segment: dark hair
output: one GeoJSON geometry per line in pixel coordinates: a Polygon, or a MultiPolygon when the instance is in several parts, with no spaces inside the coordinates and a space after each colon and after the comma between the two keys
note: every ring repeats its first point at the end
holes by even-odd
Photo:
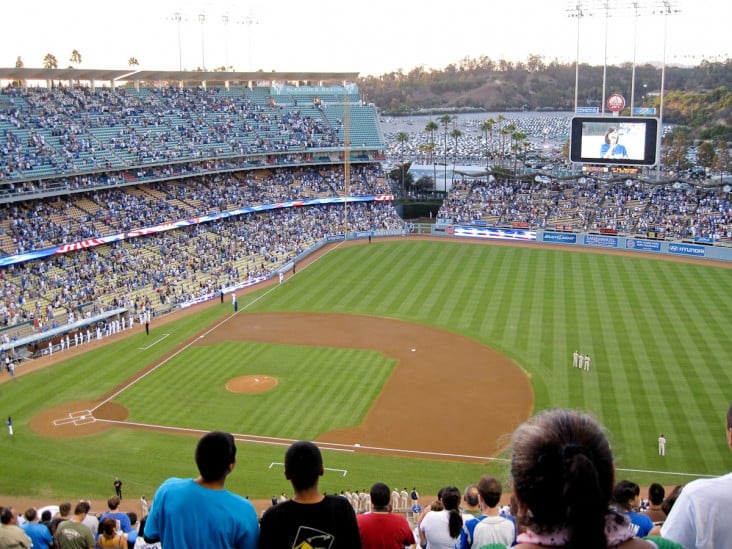
{"type": "Polygon", "coordinates": [[[14,514],[12,507],[0,507],[0,523],[7,525],[10,523],[13,518],[14,514]]]}
{"type": "Polygon", "coordinates": [[[53,515],[51,511],[47,509],[42,512],[41,517],[41,522],[47,522],[51,521],[53,515]]]}
{"type": "Polygon", "coordinates": [[[541,412],[520,426],[514,433],[512,441],[511,471],[515,493],[523,510],[518,515],[521,524],[539,533],[545,533],[567,527],[570,537],[566,547],[606,547],[605,523],[614,477],[613,459],[609,444],[601,425],[592,417],[582,412],[566,409],[554,409],[541,412]]]}
{"type": "Polygon", "coordinates": [[[88,513],[90,509],[90,505],[87,501],[81,501],[76,504],[74,511],[74,514],[79,515],[88,513]]]}
{"type": "Polygon", "coordinates": [[[111,516],[104,519],[100,525],[99,531],[103,535],[109,537],[114,537],[116,534],[117,521],[111,516]]]}
{"type": "Polygon", "coordinates": [[[110,510],[114,510],[118,508],[121,502],[119,496],[114,495],[116,496],[112,496],[107,500],[107,504],[110,510]]]}
{"type": "Polygon", "coordinates": [[[606,130],[604,138],[606,144],[610,143],[609,139],[609,135],[612,133],[617,133],[618,135],[618,140],[619,138],[619,133],[616,127],[610,127],[606,130]]]}
{"type": "Polygon", "coordinates": [[[59,505],[59,514],[62,516],[68,516],[68,515],[71,511],[71,503],[69,502],[64,502],[60,504],[59,505]]]}
{"type": "Polygon", "coordinates": [[[303,490],[315,486],[319,477],[322,473],[323,462],[321,453],[319,449],[314,443],[307,441],[297,441],[288,448],[285,454],[285,471],[286,475],[296,490],[303,490]]]}
{"type": "Polygon", "coordinates": [[[195,450],[195,461],[201,476],[205,481],[217,481],[222,479],[228,474],[231,464],[235,463],[236,459],[236,447],[234,438],[230,433],[219,431],[213,431],[204,435],[199,441],[195,450]]]}
{"type": "Polygon", "coordinates": [[[727,417],[727,430],[732,429],[732,404],[731,404],[728,410],[727,417]]]}
{"type": "Polygon", "coordinates": [[[655,505],[659,505],[663,502],[665,495],[665,490],[663,486],[657,483],[653,483],[649,486],[648,493],[650,502],[655,505]]]}
{"type": "Polygon", "coordinates": [[[614,487],[612,493],[612,501],[624,511],[629,511],[631,507],[631,501],[640,495],[640,488],[638,484],[628,480],[620,480],[614,487]]]}
{"type": "Polygon", "coordinates": [[[478,496],[478,492],[477,488],[475,484],[471,484],[466,487],[464,494],[464,499],[466,503],[470,506],[474,506],[478,505],[479,501],[478,496]]]}
{"type": "Polygon", "coordinates": [[[495,478],[491,476],[485,475],[479,481],[477,488],[482,499],[489,508],[495,508],[498,504],[500,500],[502,492],[502,487],[499,481],[495,478]]]}
{"type": "Polygon", "coordinates": [[[448,525],[450,537],[454,538],[459,537],[463,524],[462,515],[459,508],[461,497],[459,489],[454,486],[449,486],[442,489],[440,498],[445,510],[449,511],[449,518],[448,525]]]}
{"type": "Polygon", "coordinates": [[[388,506],[390,502],[390,491],[389,487],[384,483],[378,482],[373,484],[370,490],[370,495],[371,501],[373,506],[383,508],[388,506]]]}
{"type": "Polygon", "coordinates": [[[133,511],[131,511],[126,513],[129,519],[132,526],[133,526],[137,523],[138,519],[137,513],[133,511]]]}
{"type": "Polygon", "coordinates": [[[684,485],[678,485],[669,493],[668,497],[666,497],[661,505],[662,510],[668,515],[682,491],[684,485]]]}
{"type": "Polygon", "coordinates": [[[35,507],[30,507],[25,511],[24,516],[27,521],[32,522],[36,519],[38,515],[37,510],[35,507]]]}

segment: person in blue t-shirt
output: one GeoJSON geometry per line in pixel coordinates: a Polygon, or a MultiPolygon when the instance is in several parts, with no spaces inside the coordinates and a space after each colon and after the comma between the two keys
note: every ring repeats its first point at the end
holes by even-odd
{"type": "Polygon", "coordinates": [[[198,442],[195,453],[195,460],[200,474],[196,479],[170,478],[162,483],[155,494],[144,530],[145,542],[161,542],[161,546],[179,549],[198,549],[204,547],[214,547],[224,549],[256,549],[259,538],[259,526],[256,512],[252,504],[246,499],[225,489],[225,479],[233,471],[236,461],[236,448],[234,438],[230,433],[216,431],[205,434],[198,442]]]}
{"type": "Polygon", "coordinates": [[[637,512],[640,506],[640,487],[636,483],[626,480],[622,480],[615,484],[612,494],[612,503],[616,510],[630,519],[631,523],[629,527],[637,537],[641,538],[646,537],[653,528],[653,522],[647,515],[637,512]]]}

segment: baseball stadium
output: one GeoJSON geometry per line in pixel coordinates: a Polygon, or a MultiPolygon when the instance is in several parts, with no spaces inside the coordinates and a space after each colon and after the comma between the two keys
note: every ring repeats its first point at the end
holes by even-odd
{"type": "Polygon", "coordinates": [[[375,106],[363,101],[353,73],[302,74],[208,73],[0,69],[0,78],[15,82],[0,92],[0,239],[3,309],[0,414],[13,434],[0,437],[0,500],[53,504],[82,497],[104,502],[116,476],[124,480],[125,499],[151,498],[165,478],[195,476],[195,441],[212,429],[233,433],[239,456],[226,488],[259,502],[292,489],[283,472],[284,450],[295,440],[314,440],[323,452],[325,472],[319,487],[328,493],[367,489],[377,480],[432,496],[444,485],[466,486],[488,472],[508,484],[512,432],[539,411],[559,407],[584,410],[606,428],[619,478],[671,486],[732,471],[732,454],[726,449],[724,417],[732,392],[730,217],[714,221],[704,206],[725,196],[719,188],[688,191],[597,180],[526,180],[471,174],[454,181],[435,223],[402,219],[394,185],[382,168],[388,146],[375,106]],[[695,240],[673,230],[697,219],[722,238],[695,240]],[[658,455],[659,434],[667,439],[665,455],[658,455]],[[611,225],[598,212],[615,208],[611,225]],[[580,369],[572,355],[588,357],[580,369]]]}

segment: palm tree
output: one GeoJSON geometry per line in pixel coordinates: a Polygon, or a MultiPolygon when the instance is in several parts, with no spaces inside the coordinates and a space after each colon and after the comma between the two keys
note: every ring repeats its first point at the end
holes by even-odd
{"type": "Polygon", "coordinates": [[[453,174],[455,170],[457,151],[458,153],[458,140],[462,135],[462,131],[455,126],[449,135],[454,139],[455,143],[453,154],[453,174]]]}
{"type": "Polygon", "coordinates": [[[396,141],[400,144],[401,168],[401,179],[402,195],[406,194],[405,193],[404,182],[405,173],[404,175],[404,146],[409,140],[409,135],[405,132],[402,131],[397,133],[396,137],[396,141]]]}
{"type": "Polygon", "coordinates": [[[500,164],[503,165],[503,144],[505,135],[504,130],[504,124],[505,118],[501,113],[497,117],[497,130],[499,137],[499,147],[500,151],[499,152],[500,164]]]}
{"type": "Polygon", "coordinates": [[[81,64],[82,60],[80,52],[78,50],[74,49],[71,53],[70,62],[73,63],[77,64],[81,64]]]}
{"type": "Polygon", "coordinates": [[[514,172],[516,172],[517,167],[516,165],[520,150],[523,150],[523,141],[526,139],[527,135],[526,133],[519,131],[514,131],[511,135],[512,145],[512,149],[514,152],[514,172]]]}
{"type": "Polygon", "coordinates": [[[489,118],[481,124],[480,128],[481,132],[483,132],[486,144],[486,167],[490,166],[489,165],[489,156],[490,152],[489,143],[493,144],[492,143],[493,128],[495,123],[493,119],[489,118]],[[488,137],[490,134],[490,142],[488,137]]]}
{"type": "Polygon", "coordinates": [[[435,132],[440,128],[434,121],[430,120],[426,125],[424,131],[430,134],[430,161],[433,165],[433,180],[436,186],[436,165],[434,159],[435,144],[434,140],[434,136],[435,132]]]}
{"type": "Polygon", "coordinates": [[[128,66],[136,68],[139,64],[138,60],[133,56],[128,59],[128,66]]]}
{"type": "Polygon", "coordinates": [[[447,132],[450,122],[452,122],[453,118],[451,115],[446,114],[439,119],[444,129],[444,140],[443,144],[444,162],[444,179],[445,193],[447,190],[447,132]]]}
{"type": "Polygon", "coordinates": [[[44,58],[43,63],[44,68],[49,69],[54,69],[58,68],[58,63],[56,58],[53,54],[49,53],[47,53],[44,58]]]}

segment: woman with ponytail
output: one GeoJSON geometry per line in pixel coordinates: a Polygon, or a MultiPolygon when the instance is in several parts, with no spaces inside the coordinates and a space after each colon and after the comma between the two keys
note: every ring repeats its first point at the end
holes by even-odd
{"type": "Polygon", "coordinates": [[[628,518],[609,508],[614,482],[614,463],[609,443],[600,424],[588,414],[566,409],[555,409],[541,412],[517,429],[513,435],[511,469],[514,493],[518,503],[518,519],[523,531],[517,538],[519,549],[533,549],[547,547],[561,547],[575,549],[654,549],[657,545],[634,537],[628,526],[628,518]]]}
{"type": "Polygon", "coordinates": [[[430,549],[453,549],[460,541],[460,535],[464,521],[463,516],[459,508],[461,500],[461,492],[456,486],[450,486],[440,490],[440,501],[445,509],[437,511],[429,511],[424,517],[419,526],[421,546],[430,549]]]}

